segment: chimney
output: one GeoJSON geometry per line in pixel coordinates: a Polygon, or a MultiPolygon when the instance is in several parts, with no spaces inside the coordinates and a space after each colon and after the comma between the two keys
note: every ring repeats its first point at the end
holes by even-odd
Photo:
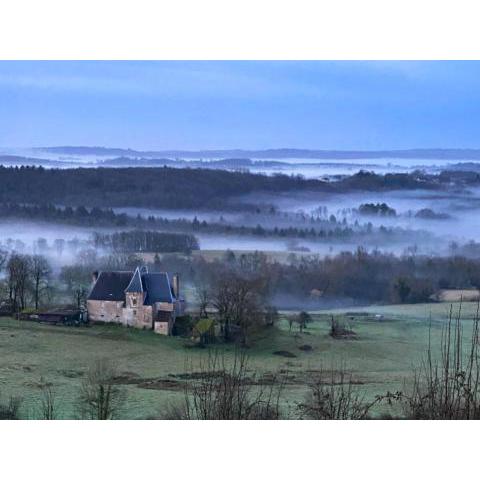
{"type": "Polygon", "coordinates": [[[176,299],[180,298],[179,297],[179,275],[177,274],[175,274],[172,279],[172,285],[173,293],[176,299]]]}
{"type": "Polygon", "coordinates": [[[94,284],[97,280],[99,275],[99,272],[97,271],[93,271],[92,274],[92,281],[94,284]]]}

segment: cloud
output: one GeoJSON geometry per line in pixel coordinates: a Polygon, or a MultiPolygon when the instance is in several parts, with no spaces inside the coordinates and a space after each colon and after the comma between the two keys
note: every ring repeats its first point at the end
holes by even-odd
{"type": "Polygon", "coordinates": [[[292,70],[292,62],[121,62],[45,62],[42,66],[34,63],[30,71],[27,64],[13,66],[0,62],[0,88],[39,90],[50,92],[67,92],[87,94],[134,95],[174,98],[206,98],[219,97],[233,99],[281,99],[287,96],[298,96],[319,99],[347,93],[333,84],[326,85],[319,81],[306,77],[291,76],[292,70]]]}
{"type": "Polygon", "coordinates": [[[0,86],[9,88],[34,89],[69,92],[70,91],[98,93],[138,93],[145,92],[140,82],[123,81],[118,79],[96,77],[94,78],[81,76],[61,75],[16,75],[0,74],[0,86]]]}

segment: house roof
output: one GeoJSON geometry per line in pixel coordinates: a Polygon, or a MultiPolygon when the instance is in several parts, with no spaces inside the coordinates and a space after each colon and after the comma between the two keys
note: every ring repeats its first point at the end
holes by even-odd
{"type": "Polygon", "coordinates": [[[142,281],[140,273],[139,268],[137,267],[134,274],[133,275],[129,284],[125,290],[126,294],[128,292],[135,293],[139,293],[143,292],[143,288],[142,281]]]}
{"type": "Polygon", "coordinates": [[[124,301],[126,293],[146,292],[144,304],[149,305],[159,302],[173,303],[176,300],[167,273],[143,273],[137,268],[135,272],[125,271],[101,272],[88,297],[89,300],[115,301],[124,301]]]}
{"type": "Polygon", "coordinates": [[[146,273],[142,275],[142,280],[144,289],[147,293],[144,304],[152,305],[157,302],[164,302],[173,303],[174,298],[167,273],[146,273]]]}
{"type": "Polygon", "coordinates": [[[116,271],[112,272],[101,272],[88,297],[88,300],[119,301],[125,300],[125,291],[132,279],[133,272],[123,271],[116,271]]]}

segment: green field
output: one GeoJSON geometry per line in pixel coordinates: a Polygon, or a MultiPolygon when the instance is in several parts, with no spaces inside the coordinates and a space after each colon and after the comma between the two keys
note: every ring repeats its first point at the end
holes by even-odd
{"type": "MultiPolygon", "coordinates": [[[[114,326],[68,327],[40,325],[36,323],[0,318],[0,390],[3,400],[12,394],[23,398],[22,416],[29,419],[37,416],[36,405],[40,396],[39,382],[41,377],[55,386],[62,408],[61,417],[72,418],[75,414],[73,405],[82,377],[95,358],[110,358],[121,376],[119,381],[127,391],[127,404],[121,416],[125,418],[145,418],[158,417],[167,404],[182,395],[182,382],[174,376],[194,369],[199,360],[209,354],[207,349],[187,348],[187,340],[176,337],[162,337],[147,331],[140,331],[114,326]]],[[[442,327],[448,317],[449,304],[428,304],[359,308],[347,310],[312,312],[314,320],[301,335],[296,328],[291,332],[284,314],[278,325],[266,330],[248,350],[251,371],[259,376],[282,371],[288,378],[284,398],[285,409],[294,409],[295,403],[304,397],[307,383],[322,368],[336,368],[344,362],[368,397],[401,389],[424,354],[427,347],[431,312],[432,320],[431,336],[433,344],[439,343],[442,327]],[[343,318],[356,333],[355,338],[339,340],[328,336],[330,314],[343,318]],[[277,355],[274,351],[286,351],[296,355],[292,359],[277,355]],[[304,345],[310,345],[310,352],[299,349],[304,345]],[[382,314],[383,318],[376,318],[374,314],[382,314]]],[[[464,303],[462,307],[466,338],[477,307],[477,303],[464,303]]],[[[232,356],[233,347],[224,347],[227,356],[232,356]]],[[[454,304],[454,311],[458,310],[459,304],[454,304]]]]}
{"type": "Polygon", "coordinates": [[[345,314],[349,312],[359,312],[383,315],[387,318],[425,321],[431,318],[434,322],[448,319],[451,308],[454,317],[458,316],[459,311],[462,320],[472,320],[477,315],[478,302],[457,302],[453,303],[437,303],[415,304],[407,304],[363,307],[356,307],[311,313],[324,313],[345,314]]]}

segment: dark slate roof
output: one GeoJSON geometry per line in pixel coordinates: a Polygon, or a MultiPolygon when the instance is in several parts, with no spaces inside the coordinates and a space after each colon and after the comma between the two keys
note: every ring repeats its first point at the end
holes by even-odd
{"type": "Polygon", "coordinates": [[[125,292],[129,292],[134,293],[143,292],[142,280],[141,279],[139,268],[137,267],[133,276],[129,284],[125,290],[125,292]]]}
{"type": "Polygon", "coordinates": [[[144,304],[151,305],[157,302],[166,302],[173,303],[173,295],[168,276],[166,273],[146,273],[142,275],[143,287],[147,293],[144,304]]]}
{"type": "Polygon", "coordinates": [[[89,300],[120,301],[125,300],[125,290],[132,279],[133,272],[121,271],[114,272],[101,272],[88,297],[89,300]]]}

